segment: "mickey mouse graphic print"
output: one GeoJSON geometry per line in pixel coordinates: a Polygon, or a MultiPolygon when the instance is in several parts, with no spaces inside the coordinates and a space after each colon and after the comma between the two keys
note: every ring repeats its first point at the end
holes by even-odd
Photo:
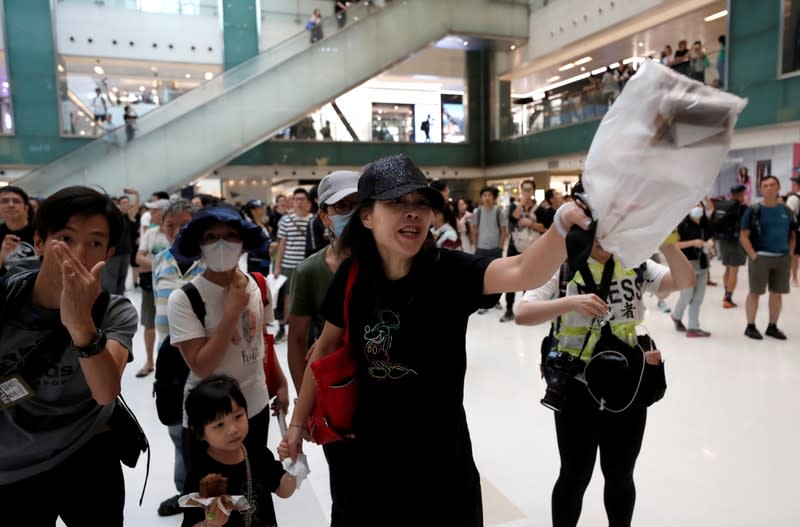
{"type": "MultiPolygon", "coordinates": [[[[480,503],[480,479],[472,457],[471,443],[462,401],[467,359],[465,337],[469,316],[479,308],[494,306],[500,295],[483,295],[483,276],[491,258],[479,258],[465,253],[431,248],[422,250],[415,259],[410,274],[398,280],[390,280],[365,264],[360,265],[348,309],[351,352],[356,361],[360,392],[354,419],[355,436],[348,465],[359,499],[348,524],[415,525],[482,525],[481,510],[466,510],[465,503],[480,503]],[[438,484],[447,489],[453,503],[443,503],[442,494],[419,492],[420,465],[435,455],[438,484]],[[393,503],[414,503],[408,510],[383,510],[388,495],[393,503]],[[432,511],[424,518],[416,516],[421,510],[432,511]]],[[[344,327],[343,302],[351,261],[347,259],[339,268],[330,287],[322,311],[326,321],[340,328],[344,327]]]]}

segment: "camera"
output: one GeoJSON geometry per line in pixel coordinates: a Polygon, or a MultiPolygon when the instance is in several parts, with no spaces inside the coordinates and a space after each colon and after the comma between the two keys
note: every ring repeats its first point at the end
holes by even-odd
{"type": "Polygon", "coordinates": [[[543,367],[543,373],[547,384],[547,388],[545,394],[540,403],[553,411],[560,412],[564,401],[568,384],[577,375],[583,372],[585,365],[581,359],[569,353],[555,350],[550,350],[545,357],[543,367]]]}

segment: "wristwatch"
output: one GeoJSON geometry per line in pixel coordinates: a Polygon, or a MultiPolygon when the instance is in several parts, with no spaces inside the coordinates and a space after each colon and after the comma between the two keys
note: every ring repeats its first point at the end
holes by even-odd
{"type": "Polygon", "coordinates": [[[90,343],[85,346],[78,346],[72,343],[72,346],[77,353],[79,358],[89,358],[94,356],[101,352],[105,349],[107,342],[107,337],[104,331],[100,328],[96,328],[96,334],[90,343]]]}

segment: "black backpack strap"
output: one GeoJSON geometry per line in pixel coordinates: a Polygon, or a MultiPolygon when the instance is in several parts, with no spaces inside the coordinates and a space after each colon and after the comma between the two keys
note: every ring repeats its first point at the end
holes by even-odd
{"type": "MultiPolygon", "coordinates": [[[[588,266],[588,262],[581,267],[578,271],[583,278],[586,286],[586,290],[590,293],[594,293],[604,301],[606,301],[609,293],[610,287],[613,277],[615,266],[615,262],[613,256],[606,261],[604,266],[600,286],[597,285],[588,266]]],[[[601,327],[601,331],[605,336],[612,335],[610,324],[604,323],[601,327]]],[[[582,356],[592,332],[588,331],[582,347],[581,356],[582,356]]]]}
{"type": "Polygon", "coordinates": [[[189,282],[180,287],[189,299],[193,311],[204,328],[205,326],[206,308],[203,300],[198,290],[193,283],[189,282]]]}

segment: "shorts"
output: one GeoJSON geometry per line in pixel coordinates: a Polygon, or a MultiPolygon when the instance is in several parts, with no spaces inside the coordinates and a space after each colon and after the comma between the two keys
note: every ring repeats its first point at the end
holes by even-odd
{"type": "Polygon", "coordinates": [[[729,267],[737,267],[745,265],[747,262],[747,255],[738,239],[723,240],[719,240],[720,257],[724,266],[729,267]]]}
{"type": "Polygon", "coordinates": [[[281,288],[287,296],[291,292],[291,285],[293,274],[296,268],[287,268],[281,267],[281,274],[287,278],[286,282],[281,288]]]}
{"type": "Polygon", "coordinates": [[[140,321],[142,326],[147,329],[155,328],[155,320],[156,310],[153,290],[142,289],[141,294],[141,304],[140,321]]]}
{"type": "Polygon", "coordinates": [[[749,268],[749,285],[750,293],[758,295],[764,294],[768,288],[771,293],[782,294],[788,294],[790,291],[791,255],[788,254],[779,256],[766,256],[760,255],[754,260],[750,261],[749,268]]]}
{"type": "Polygon", "coordinates": [[[106,114],[95,114],[94,117],[95,121],[101,123],[105,121],[106,119],[106,114]]]}

